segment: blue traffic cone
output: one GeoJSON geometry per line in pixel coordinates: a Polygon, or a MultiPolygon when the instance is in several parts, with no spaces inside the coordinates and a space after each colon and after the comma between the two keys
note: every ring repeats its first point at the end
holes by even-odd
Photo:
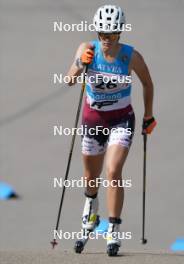
{"type": "Polygon", "coordinates": [[[2,182],[0,182],[0,200],[6,200],[11,198],[15,198],[19,197],[17,195],[11,186],[6,183],[2,182]]]}
{"type": "Polygon", "coordinates": [[[100,222],[100,224],[95,228],[95,232],[100,233],[98,234],[102,234],[106,232],[107,232],[108,228],[109,221],[105,219],[101,219],[100,222]]]}
{"type": "Polygon", "coordinates": [[[180,237],[178,238],[177,238],[175,242],[171,245],[171,250],[174,251],[183,251],[184,253],[184,237],[180,237]]]}

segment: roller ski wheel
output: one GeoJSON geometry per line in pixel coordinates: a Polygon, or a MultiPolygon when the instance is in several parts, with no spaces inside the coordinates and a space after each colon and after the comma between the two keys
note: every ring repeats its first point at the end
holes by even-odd
{"type": "Polygon", "coordinates": [[[117,254],[119,250],[119,245],[117,244],[111,244],[107,245],[107,252],[108,256],[111,256],[109,257],[113,256],[117,256],[117,254]]]}
{"type": "Polygon", "coordinates": [[[97,226],[99,225],[100,221],[100,219],[98,215],[97,216],[97,217],[95,225],[93,229],[94,230],[83,230],[84,236],[85,237],[81,239],[76,241],[74,246],[74,250],[76,254],[77,253],[80,254],[84,249],[85,245],[87,242],[89,238],[89,234],[94,231],[97,226]]]}
{"type": "Polygon", "coordinates": [[[84,245],[83,241],[79,240],[78,239],[75,243],[74,249],[76,254],[77,253],[80,254],[83,250],[84,249],[84,245]]]}

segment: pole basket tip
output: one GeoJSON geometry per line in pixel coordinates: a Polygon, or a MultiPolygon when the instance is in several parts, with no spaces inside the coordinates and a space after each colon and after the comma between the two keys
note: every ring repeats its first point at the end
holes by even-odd
{"type": "Polygon", "coordinates": [[[55,240],[57,239],[52,239],[54,240],[50,242],[52,246],[52,249],[54,249],[56,245],[58,245],[57,241],[55,240]]]}
{"type": "Polygon", "coordinates": [[[142,240],[141,238],[141,243],[143,244],[147,244],[147,239],[143,238],[142,240]]]}

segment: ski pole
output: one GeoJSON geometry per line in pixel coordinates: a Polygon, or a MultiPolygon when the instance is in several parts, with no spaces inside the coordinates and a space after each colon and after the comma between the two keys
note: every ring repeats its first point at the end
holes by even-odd
{"type": "MultiPolygon", "coordinates": [[[[85,78],[88,68],[87,64],[84,69],[84,74],[82,86],[80,94],[79,102],[77,111],[76,116],[74,127],[77,128],[78,124],[78,120],[79,120],[80,113],[83,97],[84,92],[85,88],[85,78]]],[[[72,137],[70,148],[70,152],[69,153],[67,166],[65,174],[64,181],[67,180],[70,168],[71,160],[72,157],[74,144],[76,136],[76,128],[72,137]]],[[[56,226],[55,230],[58,231],[60,220],[61,212],[64,198],[65,190],[65,186],[64,184],[63,188],[60,202],[57,219],[56,226]]],[[[56,240],[56,238],[55,238],[50,242],[51,244],[53,249],[58,244],[56,240]]]]}
{"type": "Polygon", "coordinates": [[[145,207],[146,191],[146,157],[147,141],[147,134],[145,133],[143,133],[143,147],[144,151],[143,166],[143,190],[142,211],[142,236],[141,240],[142,244],[146,244],[147,243],[147,239],[145,237],[145,207]]]}

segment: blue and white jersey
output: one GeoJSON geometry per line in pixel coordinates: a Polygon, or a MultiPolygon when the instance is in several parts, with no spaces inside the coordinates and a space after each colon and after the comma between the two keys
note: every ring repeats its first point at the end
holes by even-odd
{"type": "Polygon", "coordinates": [[[104,59],[103,53],[101,49],[101,45],[100,41],[96,40],[91,42],[94,47],[94,51],[95,53],[93,61],[88,68],[86,88],[87,102],[90,106],[90,108],[95,109],[101,111],[107,111],[125,108],[131,104],[131,76],[129,76],[129,66],[131,58],[133,51],[133,47],[125,44],[121,44],[120,50],[117,56],[113,62],[109,62],[104,59]]]}

